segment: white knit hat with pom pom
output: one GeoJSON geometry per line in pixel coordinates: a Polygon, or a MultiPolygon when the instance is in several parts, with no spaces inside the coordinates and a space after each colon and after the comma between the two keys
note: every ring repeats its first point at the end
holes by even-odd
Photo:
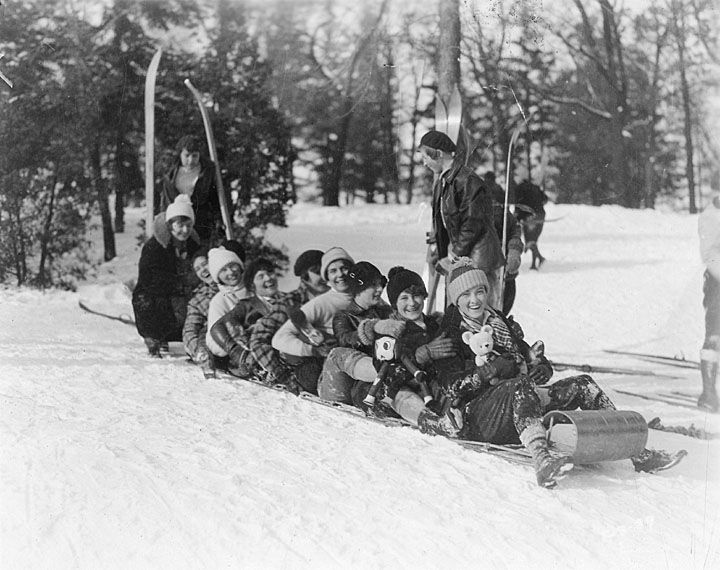
{"type": "Polygon", "coordinates": [[[195,216],[190,198],[190,197],[184,194],[179,194],[175,199],[173,203],[169,205],[166,211],[165,216],[167,223],[175,217],[182,216],[189,218],[194,222],[195,220],[195,216]]]}

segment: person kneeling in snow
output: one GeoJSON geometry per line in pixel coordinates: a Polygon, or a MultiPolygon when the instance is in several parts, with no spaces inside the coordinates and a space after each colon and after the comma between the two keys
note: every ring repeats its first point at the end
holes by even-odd
{"type": "MultiPolygon", "coordinates": [[[[592,378],[585,374],[562,379],[548,384],[554,370],[545,356],[542,342],[531,347],[523,340],[524,334],[519,325],[487,305],[488,282],[484,273],[472,265],[469,259],[463,259],[450,270],[447,293],[451,305],[447,310],[441,324],[441,331],[457,341],[460,348],[459,356],[435,362],[438,373],[435,378],[436,397],[443,401],[444,407],[456,407],[463,412],[464,424],[460,437],[471,440],[500,444],[522,443],[534,458],[537,482],[542,487],[553,487],[561,472],[571,467],[566,458],[553,456],[549,453],[542,418],[550,410],[584,410],[615,409],[614,404],[592,378]],[[494,349],[490,362],[479,366],[475,365],[475,355],[461,339],[464,331],[478,332],[483,325],[491,325],[494,349]]],[[[647,449],[631,459],[637,471],[656,471],[675,463],[685,455],[684,451],[672,456],[665,452],[647,449]]]]}
{"type": "Polygon", "coordinates": [[[153,222],[153,235],[143,246],[139,263],[138,281],[131,295],[137,330],[144,340],[149,353],[152,357],[160,357],[160,347],[170,341],[182,341],[182,329],[186,314],[186,304],[197,281],[191,269],[189,260],[200,246],[197,234],[193,231],[194,213],[188,197],[180,194],[165,212],[157,215],[153,222]]]}

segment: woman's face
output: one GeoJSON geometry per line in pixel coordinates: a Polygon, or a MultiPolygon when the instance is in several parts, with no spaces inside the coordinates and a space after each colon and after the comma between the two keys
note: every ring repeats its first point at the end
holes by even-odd
{"type": "Polygon", "coordinates": [[[208,260],[206,256],[199,256],[194,259],[193,264],[193,269],[197,277],[204,283],[209,284],[213,282],[212,277],[208,268],[208,260]]]}
{"type": "Polygon", "coordinates": [[[260,296],[269,297],[274,295],[278,292],[277,280],[274,273],[263,270],[259,270],[255,275],[253,279],[253,284],[256,295],[260,296]]]}
{"type": "Polygon", "coordinates": [[[487,291],[484,285],[479,285],[461,294],[457,301],[458,308],[462,314],[468,317],[476,319],[481,318],[487,305],[487,291]]]}
{"type": "Polygon", "coordinates": [[[376,284],[367,287],[354,296],[354,300],[359,306],[367,309],[380,303],[381,299],[381,295],[385,285],[380,284],[376,284]]]}
{"type": "Polygon", "coordinates": [[[401,292],[396,301],[396,306],[398,314],[404,319],[411,321],[418,321],[422,320],[423,310],[425,300],[425,296],[421,294],[413,294],[411,290],[408,289],[401,292]]]}
{"type": "Polygon", "coordinates": [[[326,291],[330,288],[320,274],[320,265],[315,265],[307,270],[307,271],[303,277],[303,280],[309,288],[318,293],[321,293],[326,291]]]}
{"type": "Polygon", "coordinates": [[[176,217],[171,221],[170,228],[170,232],[173,238],[181,242],[186,241],[190,236],[193,226],[193,222],[191,219],[184,217],[176,217]]]}
{"type": "Polygon", "coordinates": [[[188,168],[192,168],[199,165],[200,157],[200,153],[197,151],[191,152],[184,148],[180,154],[180,159],[182,166],[188,168]]]}
{"type": "Polygon", "coordinates": [[[328,285],[338,292],[343,293],[348,290],[347,277],[349,271],[350,265],[347,260],[337,260],[329,264],[327,271],[328,278],[327,281],[328,285]]]}
{"type": "Polygon", "coordinates": [[[231,262],[224,266],[218,273],[218,279],[221,284],[233,287],[240,285],[242,278],[242,268],[237,262],[231,262]]]}

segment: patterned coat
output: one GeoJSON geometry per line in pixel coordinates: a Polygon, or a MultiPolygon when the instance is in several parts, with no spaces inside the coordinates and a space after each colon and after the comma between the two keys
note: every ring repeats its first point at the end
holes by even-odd
{"type": "Polygon", "coordinates": [[[194,293],[187,306],[187,312],[183,328],[183,343],[186,351],[195,361],[200,353],[207,353],[207,348],[205,338],[207,330],[207,315],[211,299],[218,293],[218,284],[213,282],[212,284],[202,283],[196,288],[194,293]]]}

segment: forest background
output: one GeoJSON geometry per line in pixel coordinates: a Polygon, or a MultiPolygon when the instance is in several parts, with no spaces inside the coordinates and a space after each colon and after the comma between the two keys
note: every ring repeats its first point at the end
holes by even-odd
{"type": "Polygon", "coordinates": [[[0,6],[0,282],[72,288],[98,262],[89,258],[88,229],[98,218],[102,224],[105,262],[115,257],[115,233],[133,231],[144,241],[144,228],[125,228],[124,208],[144,201],[144,90],[147,67],[158,48],[163,50],[156,86],[156,182],[172,158],[175,142],[185,133],[203,134],[202,119],[183,80],[189,78],[203,94],[210,112],[224,184],[229,191],[236,234],[251,251],[284,259],[283,251],[272,250],[262,238],[269,224],[284,226],[289,208],[299,200],[316,201],[330,207],[349,207],[354,201],[422,204],[430,196],[432,179],[416,153],[419,136],[432,127],[436,96],[447,101],[448,76],[456,78],[463,100],[464,158],[479,174],[492,169],[504,183],[510,134],[521,127],[510,170],[511,187],[526,177],[541,185],[557,203],[614,204],[630,208],[665,207],[696,214],[720,183],[718,6],[714,0],[611,1],[607,0],[437,1],[393,0],[145,0],[16,0],[0,6]]]}

